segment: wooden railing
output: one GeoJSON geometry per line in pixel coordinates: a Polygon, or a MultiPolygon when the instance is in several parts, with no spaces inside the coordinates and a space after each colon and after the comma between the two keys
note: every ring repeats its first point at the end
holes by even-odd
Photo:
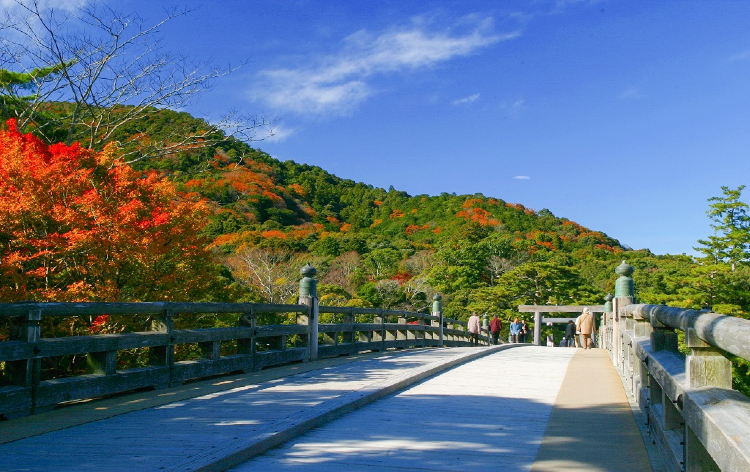
{"type": "MultiPolygon", "coordinates": [[[[301,305],[205,303],[26,303],[0,304],[0,322],[8,326],[9,338],[0,344],[0,414],[8,418],[46,410],[68,401],[104,396],[144,388],[161,388],[180,384],[186,381],[234,372],[248,372],[269,366],[333,356],[415,347],[468,346],[469,342],[464,322],[442,318],[442,313],[429,314],[361,308],[318,307],[316,298],[300,297],[301,305]],[[52,337],[41,328],[52,323],[82,317],[92,318],[103,314],[122,317],[135,325],[135,319],[148,326],[143,331],[75,336],[52,337]],[[66,356],[84,360],[75,372],[57,376],[43,375],[43,363],[66,356]],[[274,314],[283,320],[280,324],[261,324],[264,315],[274,314]],[[204,318],[221,317],[224,327],[199,327],[217,325],[204,318]],[[138,365],[123,363],[125,356],[140,357],[138,365]],[[320,313],[331,315],[331,322],[317,323],[320,313]]],[[[481,343],[488,343],[484,335],[481,343]]]]}
{"type": "Polygon", "coordinates": [[[606,343],[624,381],[647,419],[649,433],[661,451],[668,470],[683,471],[750,471],[750,399],[732,388],[731,364],[724,352],[750,360],[750,321],[731,316],[659,305],[632,304],[632,296],[615,299],[615,316],[610,315],[610,325],[605,332],[609,337],[606,343]],[[689,354],[685,355],[678,350],[678,335],[675,330],[683,331],[689,354]]]}

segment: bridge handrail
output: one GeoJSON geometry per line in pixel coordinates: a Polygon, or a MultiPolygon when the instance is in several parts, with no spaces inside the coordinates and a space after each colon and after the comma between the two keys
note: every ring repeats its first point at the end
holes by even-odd
{"type": "Polygon", "coordinates": [[[684,331],[692,328],[700,339],[713,346],[746,360],[750,360],[750,345],[747,341],[750,337],[750,320],[711,312],[680,308],[663,305],[634,304],[623,307],[625,313],[651,321],[655,320],[667,327],[684,331]]]}
{"type": "Polygon", "coordinates": [[[747,360],[750,356],[750,349],[742,341],[750,338],[750,321],[716,313],[661,305],[633,304],[631,296],[616,300],[614,313],[608,317],[618,334],[607,341],[607,345],[627,389],[633,396],[646,418],[650,436],[662,453],[668,470],[747,470],[750,465],[750,410],[748,397],[732,388],[731,362],[721,354],[726,352],[747,360]],[[685,344],[691,350],[687,356],[678,350],[678,338],[675,330],[685,331],[685,344]]]}
{"type": "Polygon", "coordinates": [[[372,308],[317,306],[316,302],[299,304],[142,302],[125,303],[107,302],[20,302],[16,303],[0,303],[0,319],[10,331],[10,339],[0,342],[0,414],[9,417],[44,411],[66,401],[102,396],[148,387],[160,388],[190,380],[241,371],[246,372],[269,366],[363,352],[419,347],[468,346],[470,342],[462,322],[445,319],[440,327],[441,315],[372,308]],[[149,315],[141,331],[106,334],[98,333],[44,338],[45,320],[100,315],[119,315],[129,319],[138,315],[149,315]],[[84,355],[90,373],[69,372],[64,376],[44,380],[40,378],[42,359],[84,355]],[[239,314],[232,327],[200,327],[190,318],[180,318],[186,314],[239,314]],[[258,314],[297,314],[290,324],[258,324],[258,314]],[[122,352],[143,349],[145,364],[118,365],[122,352]],[[319,313],[344,313],[344,322],[323,324],[319,322],[319,313]],[[177,346],[190,344],[191,356],[175,358],[177,346]],[[354,314],[374,315],[373,323],[354,322],[354,314]],[[398,323],[385,322],[397,315],[398,323]],[[175,320],[181,320],[183,325],[175,329],[175,320]],[[417,325],[406,321],[418,319],[417,325]],[[295,343],[287,342],[294,335],[295,343]]]}
{"type": "MultiPolygon", "coordinates": [[[[351,307],[325,306],[319,306],[319,313],[340,314],[354,315],[359,314],[368,314],[380,316],[395,316],[407,318],[415,318],[427,321],[439,321],[440,317],[433,315],[424,313],[398,310],[381,309],[377,308],[351,307]]],[[[467,322],[455,319],[443,317],[443,322],[445,325],[450,324],[466,327],[467,322]]]]}
{"type": "Polygon", "coordinates": [[[21,302],[19,303],[0,303],[0,317],[8,317],[23,316],[32,310],[37,310],[44,316],[71,316],[113,314],[121,315],[134,314],[156,314],[168,310],[176,314],[201,313],[244,313],[248,314],[271,313],[310,313],[307,305],[249,303],[226,303],[206,302],[202,303],[174,302],[46,302],[21,302]]]}

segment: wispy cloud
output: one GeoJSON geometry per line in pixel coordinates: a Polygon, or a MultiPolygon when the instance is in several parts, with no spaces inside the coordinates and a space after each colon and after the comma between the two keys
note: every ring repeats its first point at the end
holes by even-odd
{"type": "Polygon", "coordinates": [[[619,98],[622,99],[640,99],[644,97],[640,90],[639,89],[634,87],[630,87],[619,94],[619,98]]]}
{"type": "Polygon", "coordinates": [[[281,142],[285,140],[289,137],[295,134],[296,130],[292,128],[287,128],[279,126],[275,126],[271,129],[271,133],[263,140],[270,142],[281,142]]]}
{"type": "Polygon", "coordinates": [[[730,62],[745,61],[750,59],[750,49],[731,56],[728,59],[730,62]]]}
{"type": "Polygon", "coordinates": [[[372,83],[375,76],[415,70],[432,66],[462,56],[473,54],[479,50],[501,41],[517,37],[520,33],[499,34],[494,31],[493,19],[488,18],[474,21],[468,31],[456,32],[454,27],[444,30],[431,30],[431,24],[421,21],[416,21],[408,27],[391,30],[375,35],[363,30],[352,35],[345,39],[339,52],[333,55],[323,57],[298,67],[266,70],[258,74],[259,83],[251,93],[254,99],[266,102],[277,110],[288,111],[302,115],[346,114],[375,93],[372,83]]]}
{"type": "Polygon", "coordinates": [[[506,118],[516,118],[527,108],[526,104],[525,99],[519,98],[512,102],[503,102],[500,104],[500,108],[506,118]]]}
{"type": "Polygon", "coordinates": [[[520,175],[513,177],[513,179],[518,180],[530,180],[531,178],[531,177],[524,175],[520,175]]]}
{"type": "Polygon", "coordinates": [[[475,101],[480,98],[480,94],[476,93],[466,97],[459,99],[453,101],[452,104],[455,105],[459,105],[471,103],[475,101]]]}

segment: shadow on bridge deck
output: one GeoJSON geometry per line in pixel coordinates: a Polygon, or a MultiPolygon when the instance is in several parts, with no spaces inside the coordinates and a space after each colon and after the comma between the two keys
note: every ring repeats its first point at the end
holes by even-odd
{"type": "Polygon", "coordinates": [[[576,355],[572,358],[553,408],[541,447],[531,472],[578,471],[651,471],[652,467],[641,434],[636,423],[623,387],[606,351],[577,349],[576,355]]]}
{"type": "Polygon", "coordinates": [[[621,384],[605,352],[527,347],[494,354],[461,366],[336,420],[232,469],[236,472],[269,470],[310,471],[344,470],[351,471],[396,470],[464,471],[470,470],[537,471],[569,470],[586,471],[647,471],[651,469],[640,434],[636,426],[621,384]]]}

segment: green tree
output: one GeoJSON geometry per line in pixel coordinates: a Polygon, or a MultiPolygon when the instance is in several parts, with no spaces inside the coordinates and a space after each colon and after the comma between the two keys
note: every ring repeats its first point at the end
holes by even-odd
{"type": "Polygon", "coordinates": [[[497,292],[513,298],[513,303],[542,305],[549,304],[597,303],[603,294],[598,293],[579,276],[577,269],[549,262],[529,262],[503,274],[498,279],[497,292]]]}
{"type": "Polygon", "coordinates": [[[711,226],[716,233],[707,240],[697,240],[702,246],[694,249],[706,255],[705,262],[714,263],[725,262],[731,264],[734,271],[737,263],[746,262],[750,259],[750,216],[748,216],[748,205],[740,200],[742,191],[745,187],[744,185],[732,190],[726,186],[722,186],[723,196],[711,198],[707,201],[712,202],[707,213],[712,222],[711,226]]]}

